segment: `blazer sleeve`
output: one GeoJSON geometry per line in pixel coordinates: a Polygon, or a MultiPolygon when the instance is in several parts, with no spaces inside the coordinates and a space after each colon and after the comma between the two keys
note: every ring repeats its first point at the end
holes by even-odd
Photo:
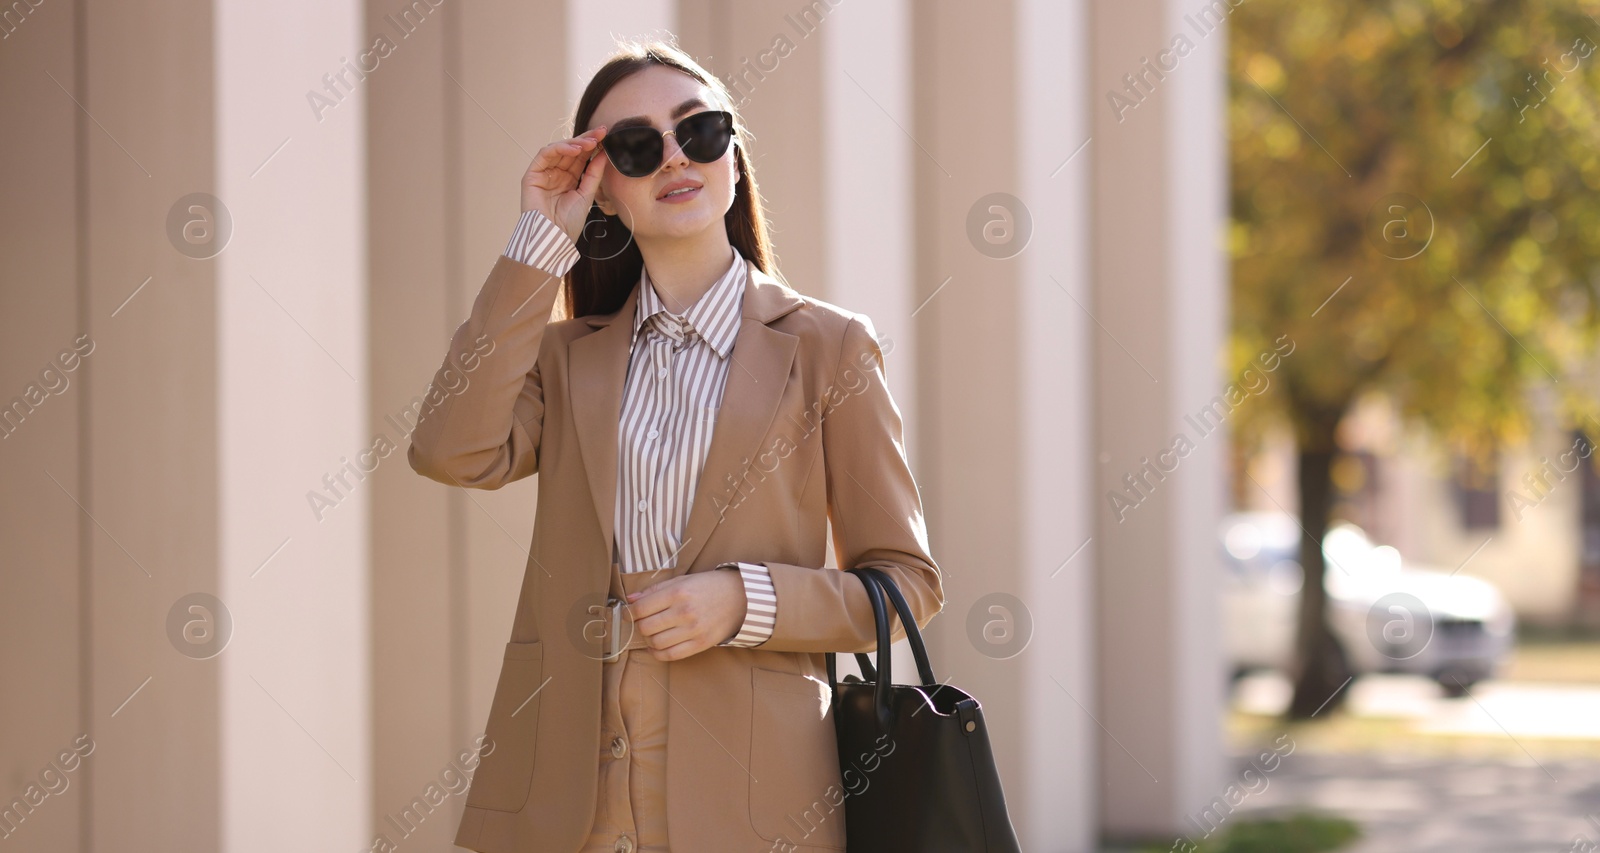
{"type": "Polygon", "coordinates": [[[545,405],[538,356],[557,298],[562,274],[577,260],[575,244],[557,226],[534,210],[522,214],[506,252],[498,258],[474,301],[469,317],[455,331],[445,358],[422,400],[406,457],[416,472],[445,484],[469,488],[496,489],[537,472],[545,405]]]}
{"type": "MultiPolygon", "coordinates": [[[[838,370],[827,393],[821,426],[828,509],[833,530],[837,565],[844,568],[877,567],[890,576],[904,595],[920,630],[944,607],[941,572],[930,555],[921,498],[909,466],[903,442],[902,418],[885,382],[885,362],[869,316],[858,314],[851,316],[844,333],[838,370]]],[[[860,578],[836,569],[793,565],[767,560],[765,564],[779,602],[772,631],[760,647],[765,650],[805,652],[851,652],[875,650],[876,636],[873,609],[860,578]]],[[[906,632],[891,607],[889,611],[893,640],[904,639],[906,632]]]]}

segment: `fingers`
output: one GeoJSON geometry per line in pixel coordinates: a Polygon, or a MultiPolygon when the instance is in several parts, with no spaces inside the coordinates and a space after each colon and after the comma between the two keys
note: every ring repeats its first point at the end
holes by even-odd
{"type": "Polygon", "coordinates": [[[681,624],[647,635],[648,651],[658,660],[679,659],[690,656],[714,645],[716,641],[705,631],[693,630],[681,624]]]}
{"type": "Polygon", "coordinates": [[[580,193],[587,189],[592,198],[592,187],[585,187],[583,182],[592,174],[598,177],[598,169],[594,164],[594,160],[599,159],[603,152],[599,141],[604,135],[605,127],[597,127],[565,142],[566,159],[562,165],[577,182],[580,193]]]}
{"type": "Polygon", "coordinates": [[[555,184],[560,178],[577,179],[577,157],[581,150],[562,142],[555,142],[542,148],[528,170],[528,175],[539,183],[545,185],[555,184]]]}
{"type": "Polygon", "coordinates": [[[673,579],[644,590],[638,598],[630,600],[627,606],[634,630],[649,636],[681,628],[684,623],[686,602],[672,594],[673,579]]]}
{"type": "Polygon", "coordinates": [[[604,127],[598,127],[572,138],[552,143],[550,147],[556,148],[563,161],[563,166],[576,175],[578,160],[589,152],[598,147],[600,140],[604,135],[604,127]]]}
{"type": "Polygon", "coordinates": [[[599,183],[609,161],[605,149],[601,149],[589,159],[580,179],[578,190],[579,194],[585,201],[592,202],[596,194],[599,183]]]}
{"type": "Polygon", "coordinates": [[[664,610],[673,604],[674,600],[667,594],[670,579],[638,593],[637,597],[630,595],[628,599],[628,606],[633,620],[637,622],[664,610]]]}
{"type": "Polygon", "coordinates": [[[557,207],[568,208],[571,200],[557,201],[563,197],[575,193],[585,209],[594,201],[605,161],[594,163],[604,155],[599,143],[606,129],[599,127],[571,139],[555,141],[541,148],[523,178],[523,204],[553,213],[557,207]]]}
{"type": "Polygon", "coordinates": [[[666,648],[649,648],[651,654],[657,661],[667,661],[680,660],[691,656],[711,647],[712,644],[693,639],[688,639],[666,648]]]}
{"type": "Polygon", "coordinates": [[[574,182],[582,179],[588,154],[599,145],[600,139],[604,137],[605,127],[599,127],[573,138],[552,142],[541,148],[528,169],[530,177],[538,173],[558,172],[567,174],[574,182]]]}

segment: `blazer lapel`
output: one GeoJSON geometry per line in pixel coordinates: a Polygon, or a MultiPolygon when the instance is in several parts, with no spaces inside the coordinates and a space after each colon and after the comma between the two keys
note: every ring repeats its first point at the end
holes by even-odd
{"type": "Polygon", "coordinates": [[[587,318],[587,323],[601,330],[575,339],[569,343],[569,399],[577,429],[581,455],[603,534],[606,559],[611,560],[617,480],[617,451],[620,415],[629,356],[629,336],[638,299],[637,284],[617,312],[587,318]]]}
{"type": "MultiPolygon", "coordinates": [[[[660,580],[690,571],[743,483],[744,472],[759,454],[758,443],[772,424],[798,348],[798,337],[769,327],[770,322],[805,304],[799,295],[747,260],[740,328],[735,340],[721,407],[705,465],[698,482],[675,567],[658,572],[660,580]]],[[[570,397],[583,461],[609,561],[614,536],[619,425],[629,354],[630,334],[638,300],[637,284],[620,309],[612,314],[584,318],[589,325],[600,330],[576,339],[569,344],[570,397]]]]}

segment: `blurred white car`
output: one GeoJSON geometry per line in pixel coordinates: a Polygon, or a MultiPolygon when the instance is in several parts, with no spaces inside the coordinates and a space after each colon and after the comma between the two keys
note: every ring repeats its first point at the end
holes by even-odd
{"type": "MultiPolygon", "coordinates": [[[[1422,674],[1437,681],[1448,695],[1458,696],[1478,681],[1496,675],[1510,650],[1515,630],[1515,615],[1496,587],[1484,580],[1406,563],[1392,546],[1375,545],[1358,526],[1340,521],[1331,526],[1323,541],[1329,622],[1350,675],[1378,672],[1422,674]]],[[[1220,533],[1224,580],[1223,609],[1225,647],[1237,675],[1258,669],[1290,670],[1303,576],[1298,557],[1302,531],[1295,516],[1285,513],[1251,512],[1225,516],[1220,533]]]]}

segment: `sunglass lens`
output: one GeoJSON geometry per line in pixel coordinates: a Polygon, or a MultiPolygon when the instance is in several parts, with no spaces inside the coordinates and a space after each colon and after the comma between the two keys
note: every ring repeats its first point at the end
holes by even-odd
{"type": "Polygon", "coordinates": [[[650,127],[634,127],[607,133],[602,143],[613,166],[624,175],[630,177],[642,177],[651,173],[661,162],[663,151],[661,134],[650,127]]]}
{"type": "Polygon", "coordinates": [[[705,111],[689,117],[680,123],[678,136],[685,155],[698,162],[707,163],[715,161],[725,153],[732,137],[731,115],[725,111],[705,111]]]}

